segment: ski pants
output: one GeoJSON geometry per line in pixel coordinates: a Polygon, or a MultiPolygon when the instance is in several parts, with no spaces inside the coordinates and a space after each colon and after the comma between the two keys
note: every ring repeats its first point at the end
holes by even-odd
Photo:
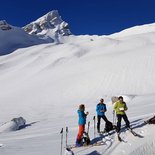
{"type": "Polygon", "coordinates": [[[130,128],[130,123],[126,114],[123,115],[117,114],[117,132],[120,132],[121,126],[121,122],[122,118],[123,118],[126,124],[126,127],[129,128],[130,128]]]}
{"type": "Polygon", "coordinates": [[[104,114],[103,116],[97,115],[97,131],[100,132],[100,126],[101,118],[106,122],[108,122],[108,120],[104,114]]]}
{"type": "Polygon", "coordinates": [[[85,128],[85,125],[79,125],[79,128],[77,137],[77,141],[79,141],[79,143],[82,139],[85,128]]]}

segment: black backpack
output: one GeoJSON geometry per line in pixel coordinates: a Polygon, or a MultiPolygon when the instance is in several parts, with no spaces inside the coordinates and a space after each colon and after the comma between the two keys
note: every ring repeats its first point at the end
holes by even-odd
{"type": "Polygon", "coordinates": [[[90,144],[90,139],[88,133],[84,132],[83,137],[83,145],[86,146],[90,144]]]}
{"type": "Polygon", "coordinates": [[[107,132],[111,131],[112,130],[116,129],[116,126],[113,125],[112,122],[108,121],[105,123],[105,127],[104,131],[107,132]]]}
{"type": "Polygon", "coordinates": [[[147,124],[155,124],[155,116],[151,118],[144,122],[147,124]]]}

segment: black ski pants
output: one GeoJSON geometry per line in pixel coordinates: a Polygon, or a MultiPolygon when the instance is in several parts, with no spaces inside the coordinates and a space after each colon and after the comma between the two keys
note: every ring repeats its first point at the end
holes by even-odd
{"type": "Polygon", "coordinates": [[[100,132],[100,126],[101,118],[106,122],[108,122],[108,120],[104,114],[103,116],[97,115],[97,131],[100,132]]]}
{"type": "Polygon", "coordinates": [[[126,114],[123,115],[117,114],[117,130],[116,128],[117,132],[120,132],[121,126],[121,122],[122,118],[123,118],[126,124],[126,127],[129,128],[130,128],[130,123],[126,114]]]}

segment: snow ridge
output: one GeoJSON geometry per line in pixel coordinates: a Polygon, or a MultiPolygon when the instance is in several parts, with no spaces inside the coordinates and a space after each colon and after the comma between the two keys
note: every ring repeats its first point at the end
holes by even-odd
{"type": "Polygon", "coordinates": [[[153,24],[148,24],[140,25],[129,28],[117,33],[115,33],[109,36],[114,37],[124,37],[136,35],[141,34],[153,32],[155,32],[155,23],[151,23],[153,24]]]}

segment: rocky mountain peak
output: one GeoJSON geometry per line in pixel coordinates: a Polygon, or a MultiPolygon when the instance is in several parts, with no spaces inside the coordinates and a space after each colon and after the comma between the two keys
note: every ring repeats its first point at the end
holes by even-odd
{"type": "Polygon", "coordinates": [[[61,19],[61,17],[58,12],[57,10],[52,10],[54,11],[51,11],[45,15],[33,22],[27,25],[23,28],[27,33],[31,34],[36,35],[42,38],[52,38],[52,39],[56,36],[62,35],[60,36],[66,36],[71,35],[71,32],[70,32],[68,23],[67,23],[61,19]]]}
{"type": "Polygon", "coordinates": [[[5,30],[3,31],[8,30],[12,29],[12,28],[5,20],[1,20],[0,23],[0,30],[5,30]]]}

